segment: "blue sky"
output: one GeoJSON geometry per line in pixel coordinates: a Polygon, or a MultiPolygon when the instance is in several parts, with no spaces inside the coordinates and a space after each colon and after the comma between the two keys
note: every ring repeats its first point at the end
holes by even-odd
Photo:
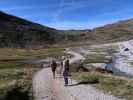
{"type": "Polygon", "coordinates": [[[112,23],[117,21],[122,20],[133,18],[133,0],[0,0],[0,10],[26,19],[48,26],[53,27],[59,29],[89,29],[93,28],[107,24],[112,23]]]}

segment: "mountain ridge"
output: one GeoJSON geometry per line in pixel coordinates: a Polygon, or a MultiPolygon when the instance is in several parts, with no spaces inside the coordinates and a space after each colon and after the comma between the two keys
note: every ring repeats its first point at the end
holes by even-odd
{"type": "Polygon", "coordinates": [[[46,26],[41,25],[36,23],[31,22],[24,19],[1,12],[0,13],[0,47],[19,47],[20,44],[20,47],[24,47],[29,44],[31,45],[32,43],[32,45],[36,43],[39,45],[39,43],[43,43],[45,44],[50,43],[50,44],[57,41],[56,39],[57,37],[57,39],[62,37],[56,29],[50,28],[46,26]],[[18,42],[20,43],[15,43],[18,42]]]}
{"type": "Polygon", "coordinates": [[[102,43],[113,42],[122,41],[126,40],[133,39],[133,19],[126,20],[117,22],[112,24],[108,24],[101,27],[96,28],[91,30],[90,29],[82,30],[59,30],[46,26],[29,21],[22,18],[17,17],[0,11],[0,47],[35,47],[40,46],[44,47],[48,45],[56,44],[60,44],[60,43],[64,44],[68,42],[70,43],[75,42],[80,42],[84,41],[90,43],[102,43]]]}

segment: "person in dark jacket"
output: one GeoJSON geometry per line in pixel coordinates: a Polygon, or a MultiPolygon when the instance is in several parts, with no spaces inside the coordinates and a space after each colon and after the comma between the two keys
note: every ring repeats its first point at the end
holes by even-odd
{"type": "Polygon", "coordinates": [[[65,62],[64,66],[63,77],[64,75],[65,86],[69,85],[68,84],[68,80],[69,72],[70,63],[69,65],[69,61],[68,58],[65,62]]]}
{"type": "Polygon", "coordinates": [[[53,60],[51,64],[51,69],[53,74],[53,78],[55,78],[55,73],[57,66],[57,64],[55,60],[53,60]]]}

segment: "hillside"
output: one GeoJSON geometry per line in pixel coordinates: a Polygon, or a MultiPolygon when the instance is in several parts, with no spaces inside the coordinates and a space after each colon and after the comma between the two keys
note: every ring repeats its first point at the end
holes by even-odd
{"type": "Polygon", "coordinates": [[[120,21],[113,24],[109,24],[102,27],[97,28],[92,30],[89,34],[93,34],[93,38],[94,36],[96,40],[100,42],[112,42],[121,41],[133,39],[133,19],[129,19],[131,20],[120,21]]]}
{"type": "Polygon", "coordinates": [[[100,27],[90,30],[89,29],[85,30],[71,30],[63,31],[63,33],[68,34],[74,35],[73,36],[74,38],[72,39],[75,39],[77,41],[87,41],[89,43],[103,43],[112,42],[123,41],[133,39],[133,19],[128,20],[122,21],[121,21],[111,24],[106,25],[102,27],[100,27]]]}
{"type": "Polygon", "coordinates": [[[56,41],[62,38],[62,37],[56,29],[51,28],[34,23],[17,17],[3,13],[4,12],[0,12],[0,47],[26,47],[39,45],[43,45],[55,43],[58,42],[56,41]]]}
{"type": "Polygon", "coordinates": [[[117,22],[113,24],[109,24],[102,27],[100,27],[90,30],[89,29],[85,30],[57,30],[53,28],[52,28],[28,21],[24,19],[1,12],[0,13],[0,47],[27,47],[37,47],[42,46],[40,47],[45,47],[52,44],[59,44],[59,43],[63,44],[67,42],[67,43],[78,42],[86,42],[90,44],[101,43],[113,42],[126,40],[133,39],[133,19],[122,21],[117,22]]]}

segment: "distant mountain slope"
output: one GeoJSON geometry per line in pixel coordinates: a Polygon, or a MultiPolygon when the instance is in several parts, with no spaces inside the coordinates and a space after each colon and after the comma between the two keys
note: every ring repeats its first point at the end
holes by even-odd
{"type": "Polygon", "coordinates": [[[99,27],[91,30],[87,29],[89,30],[72,30],[64,31],[65,34],[72,34],[76,37],[73,38],[76,40],[84,41],[88,41],[89,44],[89,42],[92,43],[101,43],[114,42],[128,40],[133,39],[133,19],[129,19],[131,20],[120,21],[113,24],[109,24],[102,27],[99,27]]]}
{"type": "Polygon", "coordinates": [[[109,42],[113,41],[111,42],[115,41],[113,42],[118,41],[120,41],[133,39],[133,19],[129,19],[131,20],[120,21],[116,23],[112,24],[109,24],[102,27],[97,28],[92,30],[89,34],[92,34],[94,38],[98,41],[104,41],[106,42],[111,41],[109,42]]]}
{"type": "Polygon", "coordinates": [[[0,47],[22,47],[37,45],[43,45],[55,43],[58,41],[56,40],[62,39],[62,35],[60,35],[58,30],[37,24],[23,19],[10,15],[6,14],[2,12],[0,12],[0,47]]]}
{"type": "Polygon", "coordinates": [[[35,23],[28,21],[24,19],[13,16],[2,12],[0,12],[0,47],[33,47],[40,46],[44,47],[48,45],[59,43],[64,44],[67,42],[71,43],[72,42],[87,42],[91,44],[92,43],[103,43],[120,41],[133,39],[133,19],[122,21],[113,24],[109,24],[102,27],[96,28],[92,30],[58,30],[51,28],[35,23]]]}

